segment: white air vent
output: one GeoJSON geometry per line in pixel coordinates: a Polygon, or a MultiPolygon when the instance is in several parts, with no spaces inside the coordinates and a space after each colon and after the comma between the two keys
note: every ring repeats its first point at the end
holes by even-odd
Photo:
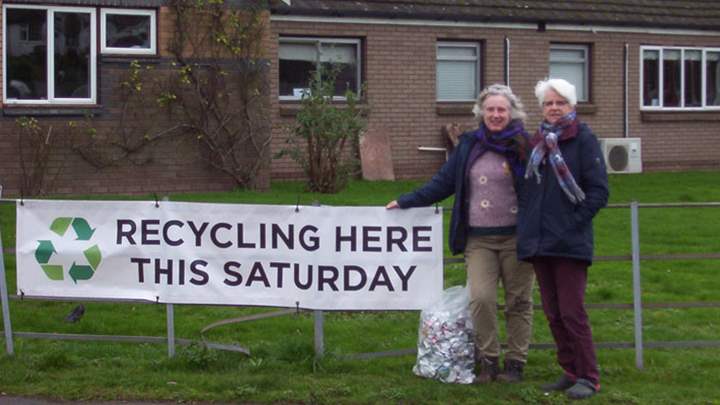
{"type": "Polygon", "coordinates": [[[600,140],[600,144],[606,163],[608,173],[638,173],[642,172],[641,146],[641,138],[604,138],[600,140]]]}

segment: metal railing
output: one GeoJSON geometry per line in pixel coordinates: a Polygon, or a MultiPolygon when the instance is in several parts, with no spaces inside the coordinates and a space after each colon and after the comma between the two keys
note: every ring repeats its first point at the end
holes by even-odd
{"type": "MultiPolygon", "coordinates": [[[[631,255],[601,256],[594,257],[594,261],[632,261],[633,303],[587,303],[586,309],[634,309],[634,342],[600,342],[595,345],[599,348],[635,348],[636,367],[640,369],[644,368],[643,355],[644,348],[679,348],[720,347],[720,340],[706,341],[686,341],[644,342],[642,331],[643,322],[642,313],[643,309],[690,308],[720,308],[720,302],[706,302],[642,303],[640,264],[642,260],[693,260],[720,259],[720,253],[640,254],[639,221],[639,208],[689,208],[720,207],[720,203],[648,203],[644,204],[633,202],[629,204],[610,204],[606,208],[630,208],[631,230],[631,255]]],[[[167,342],[169,358],[175,356],[175,344],[190,345],[192,340],[175,338],[174,329],[174,308],[172,304],[166,304],[167,337],[141,336],[91,335],[26,332],[12,332],[5,273],[4,261],[0,260],[0,290],[6,351],[9,355],[13,355],[13,336],[28,338],[68,340],[90,340],[128,342],[159,343],[167,342]]],[[[265,319],[300,312],[297,308],[279,310],[218,321],[211,324],[202,329],[201,334],[213,328],[227,324],[265,319]]],[[[323,357],[325,349],[324,338],[324,311],[312,311],[314,319],[314,346],[316,359],[323,357]]],[[[362,359],[414,354],[415,348],[379,352],[351,354],[345,357],[362,359]]],[[[235,351],[250,354],[249,350],[241,346],[208,342],[201,342],[210,348],[235,351]]],[[[530,346],[535,349],[551,349],[555,347],[553,343],[537,343],[530,346]]],[[[140,300],[91,300],[103,302],[125,302],[148,303],[140,300]]],[[[464,262],[459,258],[445,258],[444,265],[464,262]]],[[[0,236],[0,256],[3,256],[1,234],[0,236]]]]}

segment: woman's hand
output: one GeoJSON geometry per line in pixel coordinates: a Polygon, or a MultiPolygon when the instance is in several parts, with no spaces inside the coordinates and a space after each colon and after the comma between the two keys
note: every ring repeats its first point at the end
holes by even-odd
{"type": "Polygon", "coordinates": [[[387,204],[385,208],[388,209],[393,209],[400,208],[399,204],[398,204],[397,200],[393,200],[387,204]]]}

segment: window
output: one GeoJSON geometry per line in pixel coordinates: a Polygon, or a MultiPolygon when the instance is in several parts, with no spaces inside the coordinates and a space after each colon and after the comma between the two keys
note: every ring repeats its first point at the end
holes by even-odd
{"type": "Polygon", "coordinates": [[[720,107],[720,48],[703,48],[657,47],[641,47],[641,101],[643,109],[703,109],[720,107]]]}
{"type": "Polygon", "coordinates": [[[3,71],[4,83],[4,102],[10,104],[49,104],[53,103],[74,104],[95,104],[96,64],[95,8],[20,6],[5,5],[3,9],[4,45],[3,71]]]}
{"type": "Polygon", "coordinates": [[[576,87],[577,99],[580,102],[586,102],[590,101],[589,92],[590,74],[589,76],[589,45],[583,45],[557,44],[551,44],[550,49],[549,72],[549,78],[559,78],[564,79],[571,83],[576,87]]]}
{"type": "Polygon", "coordinates": [[[101,52],[106,53],[140,55],[154,55],[156,51],[156,40],[155,36],[156,14],[154,10],[108,9],[101,9],[101,52]]]}
{"type": "Polygon", "coordinates": [[[361,81],[360,50],[360,39],[302,38],[280,38],[279,49],[279,93],[280,99],[297,100],[301,98],[303,93],[308,90],[310,77],[318,72],[334,67],[339,69],[335,85],[335,96],[344,97],[345,91],[350,90],[359,94],[361,81]]]}
{"type": "Polygon", "coordinates": [[[704,87],[706,92],[706,106],[720,106],[720,50],[712,52],[709,51],[705,52],[705,61],[706,83],[704,87]]]}
{"type": "Polygon", "coordinates": [[[474,101],[480,90],[480,47],[478,43],[460,42],[437,42],[436,80],[437,101],[474,101]]]}

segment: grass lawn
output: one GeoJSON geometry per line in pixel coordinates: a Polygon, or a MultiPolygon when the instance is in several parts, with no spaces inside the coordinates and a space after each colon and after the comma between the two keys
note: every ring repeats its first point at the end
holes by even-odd
{"type": "MultiPolygon", "coordinates": [[[[325,331],[326,357],[314,360],[312,313],[305,313],[218,327],[201,335],[202,328],[216,321],[275,309],[263,308],[175,305],[175,333],[178,338],[240,344],[250,349],[252,355],[206,349],[200,345],[178,347],[177,356],[169,360],[166,345],[106,342],[84,342],[15,338],[15,356],[0,355],[0,393],[70,400],[169,400],[179,402],[204,402],[341,404],[378,403],[561,404],[570,402],[561,394],[545,395],[535,387],[559,374],[552,350],[531,350],[524,383],[513,385],[468,386],[444,384],[412,375],[413,355],[350,361],[347,354],[414,348],[417,342],[418,312],[326,312],[325,331]]],[[[717,348],[645,349],[645,370],[635,369],[635,352],[627,349],[599,349],[598,353],[603,389],[587,404],[720,404],[720,355],[717,348]]],[[[86,314],[78,324],[64,323],[64,318],[78,302],[11,300],[10,307],[14,331],[120,335],[165,336],[165,306],[152,304],[85,302],[86,314]]],[[[640,208],[640,239],[642,254],[720,253],[720,208],[640,208]]],[[[274,183],[271,191],[170,195],[172,201],[207,201],[229,203],[295,204],[352,205],[380,206],[422,183],[418,182],[356,182],[339,195],[306,194],[300,182],[274,183]]],[[[697,302],[720,302],[719,266],[716,260],[642,261],[642,290],[644,303],[697,302]]],[[[611,203],[644,202],[720,202],[720,172],[690,172],[611,176],[611,203]]],[[[647,309],[643,311],[645,341],[720,341],[720,308],[647,309]]],[[[632,303],[631,262],[598,262],[590,269],[587,303],[632,303]]],[[[596,255],[626,255],[630,253],[630,211],[626,208],[606,208],[595,218],[596,255]]],[[[589,311],[596,342],[633,341],[633,313],[627,310],[597,309],[589,311]]],[[[0,227],[5,248],[14,246],[15,207],[7,203],[0,205],[0,227]]],[[[541,311],[535,311],[534,343],[552,342],[541,311]]],[[[465,283],[463,265],[446,266],[445,287],[465,283]]],[[[15,256],[5,254],[9,294],[15,295],[15,256]]],[[[450,207],[452,201],[444,201],[441,206],[450,207]]]]}

